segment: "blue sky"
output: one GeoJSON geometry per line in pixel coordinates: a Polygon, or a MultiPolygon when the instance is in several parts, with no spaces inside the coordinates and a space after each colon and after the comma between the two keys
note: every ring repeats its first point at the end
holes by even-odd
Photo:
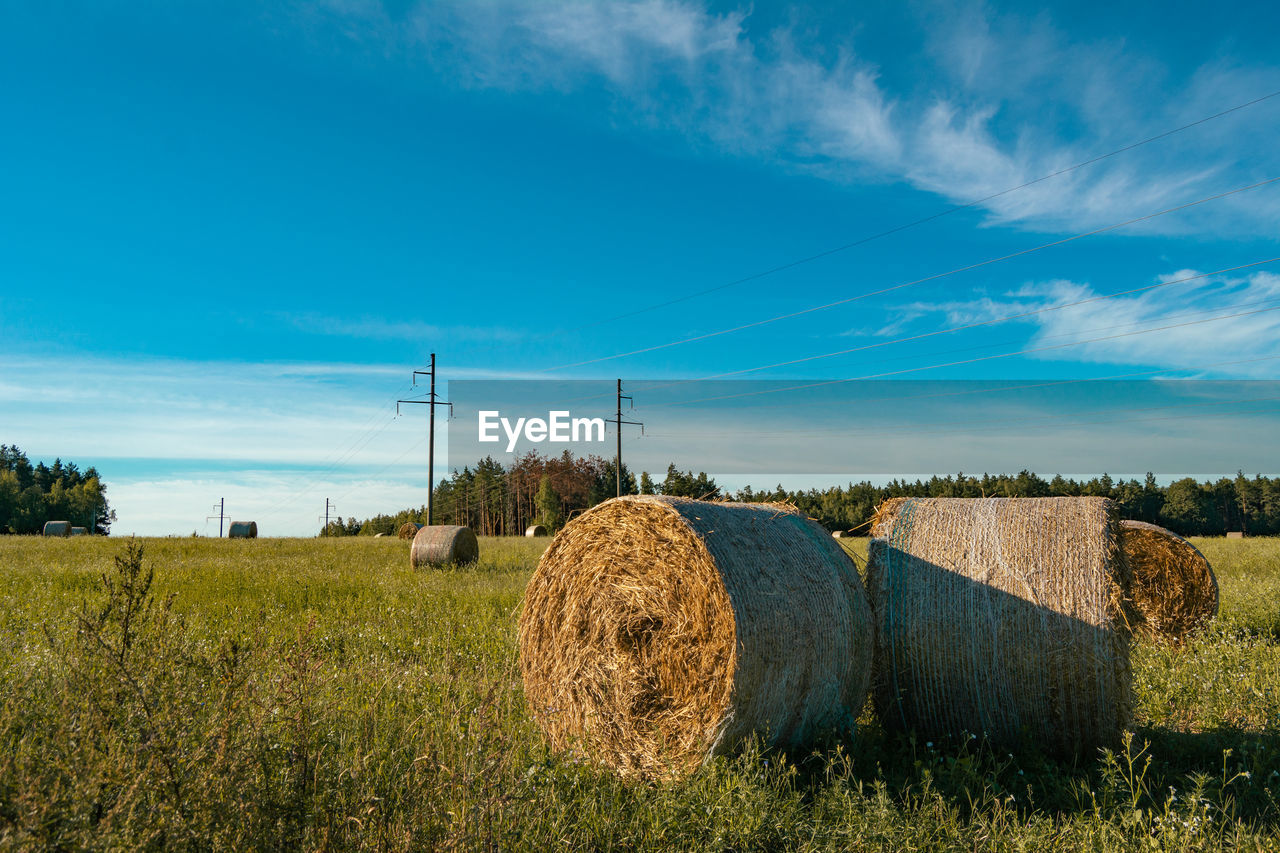
{"type": "MultiPolygon", "coordinates": [[[[1172,4],[1019,4],[710,4],[676,1],[451,3],[338,0],[327,3],[8,3],[0,39],[0,160],[0,439],[47,461],[58,455],[103,471],[124,533],[204,533],[208,506],[224,495],[236,517],[258,517],[265,533],[310,534],[328,496],[355,517],[422,502],[423,413],[395,418],[394,402],[434,350],[444,379],[625,378],[643,383],[708,377],[852,349],[850,353],[740,374],[738,378],[828,380],[912,370],[909,379],[1074,380],[1145,373],[1154,378],[1276,379],[1280,373],[1280,264],[1259,262],[1279,255],[1280,183],[1268,184],[1058,245],[1030,249],[1280,177],[1280,96],[917,226],[703,296],[688,297],[992,195],[1280,90],[1280,67],[1269,39],[1280,13],[1266,3],[1180,7],[1172,4]],[[788,319],[750,324],[890,288],[896,289],[788,319]]],[[[1252,451],[1257,418],[1206,422],[1215,442],[1241,447],[1237,462],[1188,450],[1182,468],[1159,474],[1228,474],[1268,463],[1252,451]]],[[[784,393],[765,396],[749,413],[767,426],[788,403],[784,393]]],[[[656,433],[664,415],[636,393],[637,412],[656,433]]],[[[1044,467],[1057,459],[1012,453],[1005,468],[1044,467]]],[[[1072,473],[1096,473],[1110,460],[1081,458],[1072,473]]],[[[867,437],[867,458],[898,458],[867,437]]],[[[870,468],[850,461],[831,477],[870,468]]]]}

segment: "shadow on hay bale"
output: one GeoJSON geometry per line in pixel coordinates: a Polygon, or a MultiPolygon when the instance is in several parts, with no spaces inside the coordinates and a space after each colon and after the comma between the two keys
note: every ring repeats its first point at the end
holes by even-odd
{"type": "Polygon", "coordinates": [[[524,534],[527,537],[544,537],[548,535],[548,531],[547,528],[539,524],[528,526],[524,534]]]}
{"type": "Polygon", "coordinates": [[[396,534],[398,539],[405,540],[412,540],[420,530],[420,526],[412,522],[404,522],[397,530],[396,534]]]}
{"type": "Polygon", "coordinates": [[[1219,604],[1218,585],[1209,562],[1197,548],[1185,539],[1162,527],[1144,522],[1127,520],[1122,522],[1124,548],[1133,577],[1130,595],[1136,611],[1135,630],[1152,637],[1179,641],[1188,633],[1208,622],[1217,614],[1219,604]]]}
{"type": "Polygon", "coordinates": [[[985,734],[992,742],[1012,748],[1030,744],[1059,757],[1083,755],[1118,742],[1131,714],[1130,634],[1123,600],[1128,581],[1115,503],[1099,498],[973,499],[892,499],[878,509],[870,542],[867,585],[878,628],[875,703],[883,725],[934,737],[985,734]]]}
{"type": "Polygon", "coordinates": [[[460,565],[477,562],[479,554],[478,543],[474,533],[469,527],[446,525],[421,526],[414,537],[410,555],[411,567],[416,569],[422,566],[456,564],[460,565]]]}
{"type": "Polygon", "coordinates": [[[256,521],[232,521],[228,528],[228,538],[255,538],[259,535],[256,521]]]}
{"type": "Polygon", "coordinates": [[[583,753],[621,775],[661,778],[686,774],[755,732],[771,745],[802,746],[828,731],[850,731],[869,689],[873,635],[870,610],[854,564],[822,527],[790,509],[762,504],[711,503],[670,497],[633,496],[609,500],[568,523],[551,542],[529,583],[519,626],[520,659],[526,695],[534,715],[555,749],[583,753]]]}

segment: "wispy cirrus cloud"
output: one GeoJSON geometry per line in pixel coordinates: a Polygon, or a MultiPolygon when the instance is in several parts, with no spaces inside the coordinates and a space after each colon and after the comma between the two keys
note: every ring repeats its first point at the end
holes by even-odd
{"type": "MultiPolygon", "coordinates": [[[[1024,348],[1044,350],[1030,356],[1036,359],[1115,364],[1194,368],[1215,362],[1280,356],[1280,274],[1259,272],[1244,276],[1200,276],[1196,270],[1180,270],[1156,276],[1152,284],[1167,285],[1129,296],[1107,298],[1089,283],[1060,280],[1030,283],[999,295],[984,295],[968,300],[909,303],[900,309],[915,318],[942,317],[947,326],[960,326],[1031,313],[1009,324],[1032,328],[1024,348]],[[1086,341],[1078,346],[1061,346],[1086,341]]],[[[1232,366],[1226,375],[1275,378],[1279,369],[1276,361],[1232,366]]]]}
{"type": "MultiPolygon", "coordinates": [[[[694,146],[765,160],[779,167],[841,181],[903,182],[959,205],[976,201],[1280,88],[1280,65],[1246,68],[1222,59],[1182,74],[1112,38],[1072,39],[1045,17],[993,11],[980,3],[918,6],[928,35],[922,45],[876,50],[875,33],[833,38],[779,28],[761,34],[752,28],[748,8],[719,14],[692,0],[597,0],[551,4],[527,0],[422,3],[395,17],[373,0],[340,0],[300,14],[309,27],[338,26],[350,40],[380,44],[382,51],[426,57],[439,72],[465,87],[608,93],[607,120],[681,134],[694,146]],[[920,68],[913,83],[889,85],[881,71],[909,63],[920,68]]],[[[1280,173],[1280,155],[1257,128],[1276,119],[1279,99],[1159,143],[1139,156],[1122,156],[981,203],[987,222],[1051,230],[1092,228],[1280,173]]],[[[1270,233],[1280,221],[1280,192],[1273,189],[1226,199],[1207,209],[1141,226],[1151,231],[1213,235],[1270,233]]]]}

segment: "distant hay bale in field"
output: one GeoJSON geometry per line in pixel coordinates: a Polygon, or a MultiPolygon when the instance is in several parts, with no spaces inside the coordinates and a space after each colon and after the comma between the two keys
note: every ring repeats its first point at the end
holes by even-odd
{"type": "Polygon", "coordinates": [[[88,531],[86,527],[72,527],[70,531],[70,536],[76,536],[87,535],[88,531]]]}
{"type": "Polygon", "coordinates": [[[539,524],[528,526],[524,535],[527,537],[544,537],[548,535],[548,531],[547,528],[539,524]]]}
{"type": "Polygon", "coordinates": [[[420,528],[420,526],[412,522],[405,522],[397,529],[397,537],[402,540],[411,540],[416,536],[420,528]]]}
{"type": "Polygon", "coordinates": [[[374,534],[374,538],[380,538],[389,537],[391,534],[384,532],[374,534]]]}
{"type": "Polygon", "coordinates": [[[847,532],[843,530],[836,530],[831,533],[833,538],[845,538],[849,536],[847,532]]]}
{"type": "Polygon", "coordinates": [[[72,524],[68,521],[47,521],[43,527],[43,535],[49,537],[67,537],[71,535],[71,530],[72,524]]]}
{"type": "Polygon", "coordinates": [[[1138,615],[1135,628],[1151,636],[1179,640],[1189,632],[1209,621],[1217,614],[1219,604],[1218,585],[1210,564],[1200,551],[1187,540],[1167,529],[1140,521],[1122,521],[1124,548],[1133,576],[1130,596],[1138,615]]]}
{"type": "Polygon", "coordinates": [[[256,521],[232,521],[229,526],[227,534],[228,538],[256,538],[258,535],[258,529],[256,521]]]}
{"type": "Polygon", "coordinates": [[[876,706],[883,724],[929,736],[978,734],[1009,748],[1031,743],[1057,756],[1086,755],[1099,746],[1116,745],[1131,713],[1130,633],[1124,598],[1129,579],[1115,503],[1102,498],[966,499],[897,498],[877,508],[870,546],[866,582],[877,624],[876,706]]]}
{"type": "Polygon", "coordinates": [[[477,538],[469,527],[446,525],[422,526],[414,536],[410,555],[412,568],[430,565],[461,564],[473,563],[478,560],[479,552],[477,538]]]}
{"type": "Polygon", "coordinates": [[[800,748],[826,732],[850,730],[869,689],[873,636],[870,611],[854,563],[820,526],[792,509],[767,504],[713,503],[671,497],[629,496],[603,502],[567,524],[554,538],[529,583],[518,628],[521,666],[527,701],[554,749],[585,755],[624,776],[668,778],[687,773],[755,733],[771,745],[800,748]]]}
{"type": "Polygon", "coordinates": [[[1241,531],[1228,531],[1226,534],[1226,538],[1231,538],[1240,539],[1244,538],[1244,533],[1241,531]]]}

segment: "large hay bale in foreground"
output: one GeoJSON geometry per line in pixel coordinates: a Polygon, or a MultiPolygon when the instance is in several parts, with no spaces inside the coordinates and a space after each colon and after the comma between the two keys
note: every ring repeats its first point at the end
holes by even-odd
{"type": "Polygon", "coordinates": [[[420,526],[412,522],[404,522],[397,530],[397,537],[402,540],[412,540],[420,530],[420,526]]]}
{"type": "Polygon", "coordinates": [[[873,641],[869,607],[854,564],[823,528],[791,509],[761,504],[711,503],[670,497],[632,496],[608,500],[568,523],[554,538],[529,583],[519,626],[521,666],[527,701],[554,748],[584,754],[624,776],[667,777],[689,772],[756,732],[772,745],[801,746],[828,732],[850,730],[868,692],[873,641]]]}
{"type": "Polygon", "coordinates": [[[421,526],[414,537],[410,555],[411,568],[430,565],[463,564],[473,563],[478,560],[479,552],[477,538],[469,527],[446,525],[421,526]]]}
{"type": "Polygon", "coordinates": [[[1180,640],[1189,632],[1209,621],[1217,614],[1219,604],[1218,585],[1209,562],[1198,549],[1184,538],[1162,527],[1139,521],[1122,521],[1124,548],[1133,577],[1130,594],[1137,616],[1135,629],[1149,636],[1180,640]]]}
{"type": "Polygon", "coordinates": [[[256,521],[232,521],[228,528],[228,538],[255,538],[259,535],[256,521]]]}
{"type": "Polygon", "coordinates": [[[548,531],[547,528],[540,524],[537,524],[527,527],[524,535],[527,537],[544,537],[548,535],[548,531]]]}
{"type": "Polygon", "coordinates": [[[49,537],[67,537],[71,535],[72,524],[68,521],[47,521],[44,525],[42,531],[43,535],[49,537]]]}
{"type": "Polygon", "coordinates": [[[978,734],[1008,748],[1033,744],[1049,753],[1068,757],[1117,743],[1131,713],[1130,635],[1123,600],[1128,579],[1115,503],[1103,498],[970,499],[906,499],[889,500],[877,512],[870,543],[867,585],[877,625],[876,705],[883,724],[933,737],[978,734]]]}

